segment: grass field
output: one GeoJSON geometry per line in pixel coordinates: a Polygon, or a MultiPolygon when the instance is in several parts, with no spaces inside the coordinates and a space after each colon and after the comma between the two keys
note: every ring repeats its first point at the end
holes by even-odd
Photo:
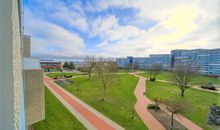
{"type": "Polygon", "coordinates": [[[45,89],[45,120],[39,122],[35,124],[34,125],[34,129],[37,130],[85,130],[84,126],[67,110],[51,92],[46,88],[45,89]]]}
{"type": "MultiPolygon", "coordinates": [[[[205,83],[203,82],[208,82],[208,81],[213,83],[216,84],[220,84],[220,79],[212,77],[210,77],[202,75],[197,75],[192,81],[191,83],[198,84],[205,83]]],[[[156,78],[161,80],[165,80],[170,81],[170,77],[171,73],[169,72],[162,72],[158,74],[156,78]]],[[[140,73],[139,75],[149,78],[149,74],[147,73],[140,73]]]]}
{"type": "Polygon", "coordinates": [[[61,72],[57,72],[55,73],[51,73],[47,74],[48,77],[53,78],[61,76],[76,76],[81,74],[73,73],[69,73],[61,72]]]}
{"type": "Polygon", "coordinates": [[[130,119],[130,117],[134,108],[134,105],[136,101],[136,99],[133,93],[137,83],[138,79],[138,78],[128,75],[122,74],[124,75],[120,75],[121,79],[121,81],[119,85],[108,88],[105,102],[101,102],[99,101],[101,98],[103,94],[103,88],[98,84],[93,82],[86,77],[79,77],[75,79],[74,79],[77,84],[81,84],[78,91],[74,85],[75,84],[64,86],[62,87],[84,101],[90,105],[98,111],[105,115],[123,127],[128,130],[145,130],[147,129],[142,121],[135,112],[135,117],[134,119],[130,119]]]}
{"type": "Polygon", "coordinates": [[[209,107],[214,103],[220,105],[220,95],[218,94],[212,93],[194,89],[189,89],[185,91],[185,97],[180,97],[180,90],[176,87],[173,85],[167,83],[159,82],[153,82],[147,81],[146,87],[147,86],[146,90],[147,94],[145,95],[151,99],[158,97],[162,99],[165,99],[170,98],[168,99],[174,98],[178,100],[182,100],[190,104],[189,105],[187,108],[187,110],[182,113],[185,116],[200,126],[204,129],[209,130],[214,129],[206,123],[207,121],[207,115],[209,111],[209,107]]]}

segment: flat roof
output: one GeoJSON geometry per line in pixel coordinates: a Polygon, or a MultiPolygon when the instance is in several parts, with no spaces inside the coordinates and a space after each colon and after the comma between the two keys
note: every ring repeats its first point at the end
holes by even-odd
{"type": "Polygon", "coordinates": [[[40,61],[40,63],[61,63],[63,62],[53,61],[40,61]]]}
{"type": "Polygon", "coordinates": [[[34,58],[23,58],[23,69],[26,70],[32,70],[41,69],[41,67],[38,59],[34,58]]]}

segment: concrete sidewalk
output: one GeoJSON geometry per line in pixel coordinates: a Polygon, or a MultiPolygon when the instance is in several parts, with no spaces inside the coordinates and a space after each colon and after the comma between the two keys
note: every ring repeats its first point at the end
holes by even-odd
{"type": "Polygon", "coordinates": [[[67,91],[55,84],[49,77],[45,76],[44,78],[44,82],[47,87],[64,105],[85,127],[89,130],[124,130],[124,128],[123,128],[111,120],[94,109],[67,91]]]}
{"type": "MultiPolygon", "coordinates": [[[[216,93],[220,94],[220,89],[218,88],[217,87],[217,91],[210,90],[201,88],[202,87],[198,87],[197,85],[191,85],[190,84],[191,88],[196,89],[203,91],[209,92],[216,93]]],[[[174,84],[174,83],[166,80],[162,80],[158,79],[156,81],[167,83],[174,84]]],[[[148,80],[149,80],[149,78],[145,78],[148,80]]]]}

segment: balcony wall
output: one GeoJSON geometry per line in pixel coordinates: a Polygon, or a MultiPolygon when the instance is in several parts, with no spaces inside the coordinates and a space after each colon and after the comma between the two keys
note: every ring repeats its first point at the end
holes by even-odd
{"type": "Polygon", "coordinates": [[[30,130],[31,129],[33,124],[42,120],[44,120],[45,116],[45,103],[44,90],[43,75],[43,71],[40,67],[40,64],[38,59],[32,58],[24,58],[23,61],[23,72],[25,91],[25,109],[26,125],[26,129],[30,130]]]}
{"type": "Polygon", "coordinates": [[[26,112],[25,110],[26,120],[26,125],[29,126],[35,123],[44,119],[45,117],[45,111],[44,94],[43,76],[43,70],[39,70],[24,70],[24,74],[25,92],[25,104],[26,112]]]}

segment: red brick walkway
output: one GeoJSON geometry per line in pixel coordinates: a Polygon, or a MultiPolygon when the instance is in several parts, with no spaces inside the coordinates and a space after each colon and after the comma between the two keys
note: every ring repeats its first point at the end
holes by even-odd
{"type": "MultiPolygon", "coordinates": [[[[137,98],[137,102],[135,106],[135,108],[137,112],[146,125],[147,125],[150,130],[160,130],[165,129],[147,110],[146,107],[150,102],[151,104],[151,100],[146,97],[143,93],[145,91],[146,85],[146,78],[135,74],[134,72],[133,74],[134,76],[139,77],[139,81],[135,90],[135,95],[137,98]]],[[[193,122],[182,115],[180,114],[175,114],[174,116],[175,120],[176,120],[180,123],[185,127],[190,130],[204,130],[193,122]]],[[[161,108],[170,115],[170,112],[163,107],[161,108]]],[[[147,90],[146,91],[147,93],[147,90]]]]}
{"type": "MultiPolygon", "coordinates": [[[[91,111],[76,100],[73,98],[59,87],[56,86],[51,79],[45,76],[44,79],[44,81],[48,88],[52,89],[56,94],[57,94],[71,106],[82,116],[98,130],[115,130],[115,128],[109,124],[99,116],[95,113],[91,111]]],[[[88,129],[90,129],[89,127],[88,129]]]]}
{"type": "Polygon", "coordinates": [[[147,98],[146,97],[143,93],[145,90],[146,85],[145,84],[146,79],[137,75],[134,76],[139,77],[139,80],[135,90],[134,93],[137,99],[137,101],[135,105],[135,109],[138,114],[145,124],[150,130],[165,130],[165,128],[161,125],[159,121],[157,121],[155,117],[146,109],[147,105],[151,103],[151,101],[147,98]]]}

